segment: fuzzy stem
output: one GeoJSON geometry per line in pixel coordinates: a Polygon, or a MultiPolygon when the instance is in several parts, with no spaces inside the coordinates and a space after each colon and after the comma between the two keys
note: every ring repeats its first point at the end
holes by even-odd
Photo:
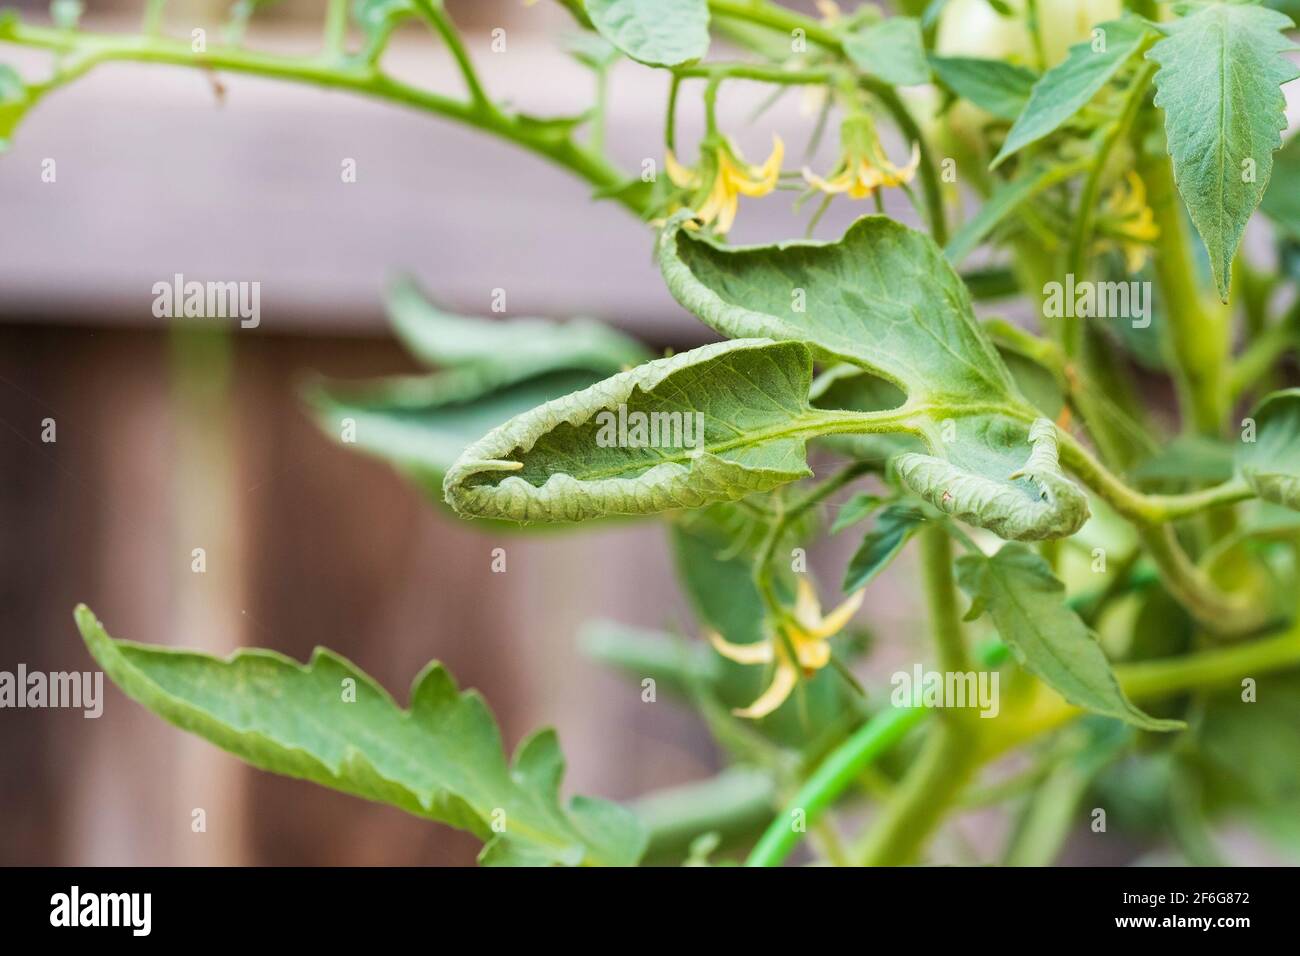
{"type": "Polygon", "coordinates": [[[1229,311],[1208,300],[1196,283],[1197,269],[1185,223],[1169,157],[1163,154],[1144,159],[1141,175],[1147,187],[1149,202],[1159,231],[1154,262],[1163,305],[1175,379],[1186,428],[1207,436],[1217,436],[1226,417],[1228,384],[1225,369],[1229,348],[1229,311]]]}
{"type": "Polygon", "coordinates": [[[382,72],[375,64],[359,61],[345,67],[328,58],[294,58],[224,46],[209,47],[205,53],[193,53],[189,44],[162,38],[125,37],[36,27],[13,22],[8,24],[0,40],[69,55],[66,68],[47,83],[33,88],[31,96],[38,98],[82,76],[100,64],[117,61],[167,64],[206,70],[218,70],[294,81],[325,88],[340,89],[442,116],[495,135],[543,157],[590,183],[599,192],[608,192],[613,199],[638,216],[648,213],[649,189],[620,189],[629,177],[603,157],[532,118],[501,111],[491,103],[464,101],[403,83],[382,72]]]}
{"type": "Polygon", "coordinates": [[[745,865],[763,867],[778,866],[799,842],[803,834],[792,826],[796,810],[802,810],[805,823],[814,823],[822,812],[855,780],[864,768],[902,739],[909,731],[923,720],[927,713],[923,707],[891,708],[875,715],[824,760],[807,780],[787,806],[773,821],[751,853],[745,865]]]}
{"type": "MultiPolygon", "coordinates": [[[[918,758],[909,770],[894,797],[868,833],[860,858],[865,865],[905,865],[913,862],[977,767],[970,713],[956,708],[941,711],[918,758]]],[[[923,579],[938,656],[938,667],[945,672],[966,672],[970,667],[957,606],[951,539],[941,523],[924,528],[919,537],[923,579]]]]}

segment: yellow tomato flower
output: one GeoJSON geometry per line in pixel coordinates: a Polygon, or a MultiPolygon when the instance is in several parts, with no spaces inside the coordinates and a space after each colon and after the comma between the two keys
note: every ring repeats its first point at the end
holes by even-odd
{"type": "Polygon", "coordinates": [[[889,160],[877,135],[874,123],[867,114],[855,114],[845,119],[841,126],[841,159],[833,171],[824,179],[805,167],[803,171],[804,178],[812,187],[828,194],[845,194],[854,199],[870,198],[878,188],[903,186],[913,179],[920,160],[919,145],[914,143],[909,161],[904,167],[898,167],[889,160]]]}
{"type": "Polygon", "coordinates": [[[720,655],[741,664],[775,664],[772,680],[767,689],[750,706],[733,710],[737,716],[755,719],[771,714],[787,699],[797,682],[800,671],[809,676],[827,665],[831,658],[829,638],[843,629],[862,604],[864,591],[860,590],[824,617],[815,591],[805,577],[799,577],[793,616],[779,625],[781,633],[755,644],[741,645],[728,642],[715,632],[710,632],[707,637],[720,655]]]}
{"type": "Polygon", "coordinates": [[[815,5],[823,23],[830,25],[835,23],[842,17],[842,12],[835,0],[815,0],[815,5]]]}
{"type": "Polygon", "coordinates": [[[734,222],[740,195],[755,197],[766,195],[776,187],[784,154],[784,147],[780,136],[773,136],[773,151],[760,167],[749,166],[734,145],[719,137],[713,146],[707,142],[702,149],[703,158],[700,167],[692,169],[682,166],[670,149],[666,154],[665,169],[672,183],[680,189],[693,191],[690,203],[698,220],[706,224],[712,224],[714,231],[720,235],[726,234],[734,222]]]}
{"type": "Polygon", "coordinates": [[[1136,172],[1129,171],[1124,182],[1118,185],[1108,199],[1100,214],[1100,224],[1110,236],[1098,243],[1097,250],[1102,251],[1118,247],[1123,253],[1128,274],[1134,274],[1141,271],[1149,256],[1150,246],[1159,236],[1159,226],[1155,223],[1153,211],[1147,203],[1145,184],[1136,172]]]}

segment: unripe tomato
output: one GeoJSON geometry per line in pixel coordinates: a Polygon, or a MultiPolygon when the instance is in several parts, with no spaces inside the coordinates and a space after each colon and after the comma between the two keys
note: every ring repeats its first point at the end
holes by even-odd
{"type": "MultiPolygon", "coordinates": [[[[1031,66],[1037,66],[1033,44],[1025,16],[1026,0],[1006,0],[1008,6],[1017,12],[1017,16],[1003,16],[985,0],[949,0],[942,13],[936,35],[936,51],[942,56],[966,56],[1008,60],[1031,66]]],[[[1047,68],[1064,60],[1069,46],[1089,38],[1091,29],[1097,24],[1119,17],[1122,13],[1122,0],[1041,0],[1038,5],[1042,40],[1047,68]]]]}

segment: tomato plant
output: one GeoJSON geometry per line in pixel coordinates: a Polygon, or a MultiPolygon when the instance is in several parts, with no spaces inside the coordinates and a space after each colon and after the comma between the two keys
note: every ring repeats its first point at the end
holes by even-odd
{"type": "Polygon", "coordinates": [[[553,733],[539,731],[508,758],[486,704],[434,663],[417,678],[405,710],[348,661],[322,649],[305,665],[256,649],[225,660],[114,640],[84,606],[76,618],[89,650],[123,691],[164,718],[264,769],[306,779],[476,833],[489,864],[628,864],[709,857],[724,842],[756,865],[779,865],[805,839],[830,863],[884,865],[924,861],[936,830],[965,807],[999,803],[1016,816],[1002,861],[1050,863],[1072,825],[1104,829],[1107,805],[1126,827],[1164,827],[1190,860],[1218,860],[1206,821],[1235,812],[1279,844],[1294,845],[1300,813],[1300,581],[1300,390],[1286,385],[1300,321],[1300,140],[1285,141],[1285,85],[1297,77],[1285,2],[900,2],[893,13],[821,3],[815,18],[764,0],[570,0],[572,52],[595,76],[594,106],[578,116],[534,117],[497,102],[440,0],[333,0],[321,53],[303,58],[258,52],[238,39],[210,45],[163,35],[156,1],[139,36],[86,33],[66,5],[53,28],[0,18],[0,41],[54,53],[50,76],[33,80],[0,66],[0,141],[44,98],[104,62],[137,61],[258,75],[352,92],[469,125],[564,168],[647,225],[647,238],[671,295],[724,340],[660,358],[623,333],[595,322],[452,316],[401,282],[389,294],[394,331],[430,371],[424,377],[314,387],[305,400],[325,431],[394,464],[432,501],[491,533],[643,518],[662,521],[701,628],[696,642],[607,625],[589,635],[591,651],[641,685],[692,702],[736,765],[718,778],[628,807],[559,793],[563,761],[553,733]],[[840,143],[829,168],[792,171],[778,130],[767,156],[742,156],[716,104],[739,82],[810,91],[840,143]],[[881,572],[908,546],[917,549],[931,651],[887,686],[858,678],[871,649],[853,622],[881,572]],[[605,151],[606,78],[622,59],[668,76],[663,151],[634,172],[619,168],[605,151]],[[867,205],[839,240],[735,246],[726,237],[750,199],[785,188],[808,200],[867,205]],[[398,81],[382,65],[394,28],[421,22],[457,64],[465,91],[457,97],[398,81]],[[861,539],[840,583],[813,580],[805,556],[829,534],[861,539]],[[676,142],[677,103],[699,96],[707,122],[699,143],[676,142]],[[921,230],[883,215],[885,192],[906,197],[921,230]],[[870,820],[849,839],[844,829],[864,805],[870,820]],[[721,32],[741,51],[731,59],[714,52],[721,32]],[[1007,321],[996,310],[1019,306],[1030,321],[1007,321]]]}

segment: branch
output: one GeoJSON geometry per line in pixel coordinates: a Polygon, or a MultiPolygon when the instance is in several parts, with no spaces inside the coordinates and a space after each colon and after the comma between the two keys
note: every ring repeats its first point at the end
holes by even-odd
{"type": "Polygon", "coordinates": [[[441,37],[457,64],[471,99],[480,108],[495,110],[495,106],[486,94],[468,53],[458,32],[439,0],[416,0],[416,6],[421,16],[435,31],[441,37]]]}
{"type": "MultiPolygon", "coordinates": [[[[893,799],[867,834],[861,854],[863,865],[910,865],[978,767],[972,714],[962,708],[942,709],[919,756],[908,770],[893,799]]],[[[937,523],[925,528],[920,535],[922,570],[931,623],[938,650],[938,669],[950,673],[966,672],[970,667],[957,607],[951,543],[946,527],[937,523]]]]}
{"type": "Polygon", "coordinates": [[[1063,464],[1121,514],[1139,525],[1151,526],[1186,518],[1214,508],[1237,503],[1255,497],[1254,492],[1242,479],[1236,477],[1206,489],[1180,494],[1145,494],[1131,488],[1103,465],[1069,433],[1058,428],[1058,436],[1063,464]]]}
{"type": "Polygon", "coordinates": [[[641,218],[648,212],[649,188],[626,188],[631,178],[600,155],[576,143],[566,126],[520,113],[506,113],[489,101],[463,101],[398,81],[362,57],[341,64],[328,56],[307,58],[289,57],[226,46],[212,46],[202,53],[194,53],[188,43],[157,37],[118,36],[31,26],[0,18],[0,41],[63,54],[66,58],[50,81],[30,87],[33,101],[82,77],[100,64],[116,61],[163,64],[267,77],[352,92],[366,97],[438,115],[494,135],[541,156],[590,183],[596,192],[607,195],[641,218]]]}

